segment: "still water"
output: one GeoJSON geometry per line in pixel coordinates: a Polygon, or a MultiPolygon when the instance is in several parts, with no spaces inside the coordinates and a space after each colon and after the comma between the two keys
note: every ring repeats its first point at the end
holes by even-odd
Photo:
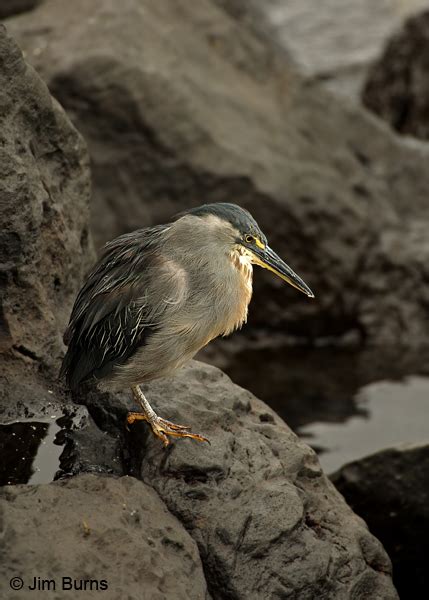
{"type": "Polygon", "coordinates": [[[346,463],[389,446],[404,443],[429,441],[429,353],[401,354],[395,349],[380,349],[362,352],[349,349],[280,347],[275,349],[251,348],[232,354],[222,366],[234,381],[250,390],[274,409],[294,431],[319,453],[320,460],[325,472],[330,473],[346,463]]]}
{"type": "Polygon", "coordinates": [[[411,376],[400,382],[382,381],[364,386],[355,398],[357,409],[361,413],[348,418],[342,423],[334,423],[317,421],[298,428],[297,433],[319,452],[321,465],[327,473],[331,473],[343,464],[392,445],[411,442],[429,442],[429,377],[411,376]]]}
{"type": "Polygon", "coordinates": [[[59,469],[60,457],[63,450],[63,443],[60,439],[61,428],[57,418],[53,416],[52,418],[35,419],[25,419],[4,424],[0,424],[0,453],[2,457],[0,464],[0,485],[7,485],[25,483],[34,484],[47,483],[53,480],[56,473],[59,469]]]}

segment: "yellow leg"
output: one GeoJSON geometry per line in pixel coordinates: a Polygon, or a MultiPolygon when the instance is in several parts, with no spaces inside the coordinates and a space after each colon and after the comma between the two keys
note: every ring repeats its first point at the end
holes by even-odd
{"type": "Polygon", "coordinates": [[[170,442],[169,437],[189,438],[204,442],[209,442],[209,440],[201,435],[189,432],[189,426],[175,424],[160,417],[154,411],[138,386],[132,386],[132,391],[133,395],[137,402],[141,405],[143,412],[130,412],[127,416],[127,423],[130,425],[139,420],[143,420],[149,423],[155,436],[157,436],[163,443],[166,448],[170,442]]]}

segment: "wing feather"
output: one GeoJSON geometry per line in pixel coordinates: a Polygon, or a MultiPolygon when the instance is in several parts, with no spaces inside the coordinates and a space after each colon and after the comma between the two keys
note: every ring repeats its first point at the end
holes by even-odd
{"type": "Polygon", "coordinates": [[[64,341],[68,348],[62,364],[60,375],[65,377],[70,387],[74,389],[82,382],[92,377],[101,378],[111,373],[115,366],[126,362],[138,347],[142,345],[157,325],[157,312],[156,307],[148,305],[147,299],[148,275],[156,266],[159,244],[166,226],[160,226],[141,230],[121,236],[106,245],[104,254],[91,272],[76,299],[67,329],[64,335],[64,341]]]}

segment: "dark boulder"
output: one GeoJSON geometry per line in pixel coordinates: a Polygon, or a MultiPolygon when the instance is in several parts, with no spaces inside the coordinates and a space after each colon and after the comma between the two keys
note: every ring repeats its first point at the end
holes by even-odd
{"type": "Polygon", "coordinates": [[[402,600],[412,600],[425,597],[429,588],[428,560],[429,552],[429,448],[428,444],[401,446],[388,449],[346,465],[331,477],[335,485],[355,512],[365,520],[373,534],[377,536],[382,542],[392,560],[394,582],[402,600]]]}
{"type": "Polygon", "coordinates": [[[385,120],[396,130],[402,134],[411,135],[424,140],[429,139],[429,11],[425,11],[409,19],[405,24],[388,42],[382,54],[369,71],[362,95],[362,99],[365,106],[385,120]]]}

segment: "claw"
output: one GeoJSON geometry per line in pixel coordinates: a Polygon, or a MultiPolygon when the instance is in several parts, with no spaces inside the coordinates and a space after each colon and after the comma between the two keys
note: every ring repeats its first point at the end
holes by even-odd
{"type": "Polygon", "coordinates": [[[153,432],[162,442],[165,448],[169,445],[170,441],[167,436],[182,438],[189,438],[197,441],[210,443],[208,439],[198,434],[187,431],[191,428],[188,426],[175,424],[160,417],[156,416],[150,419],[143,413],[131,412],[127,416],[127,424],[130,425],[139,420],[147,421],[151,426],[153,432]]]}

